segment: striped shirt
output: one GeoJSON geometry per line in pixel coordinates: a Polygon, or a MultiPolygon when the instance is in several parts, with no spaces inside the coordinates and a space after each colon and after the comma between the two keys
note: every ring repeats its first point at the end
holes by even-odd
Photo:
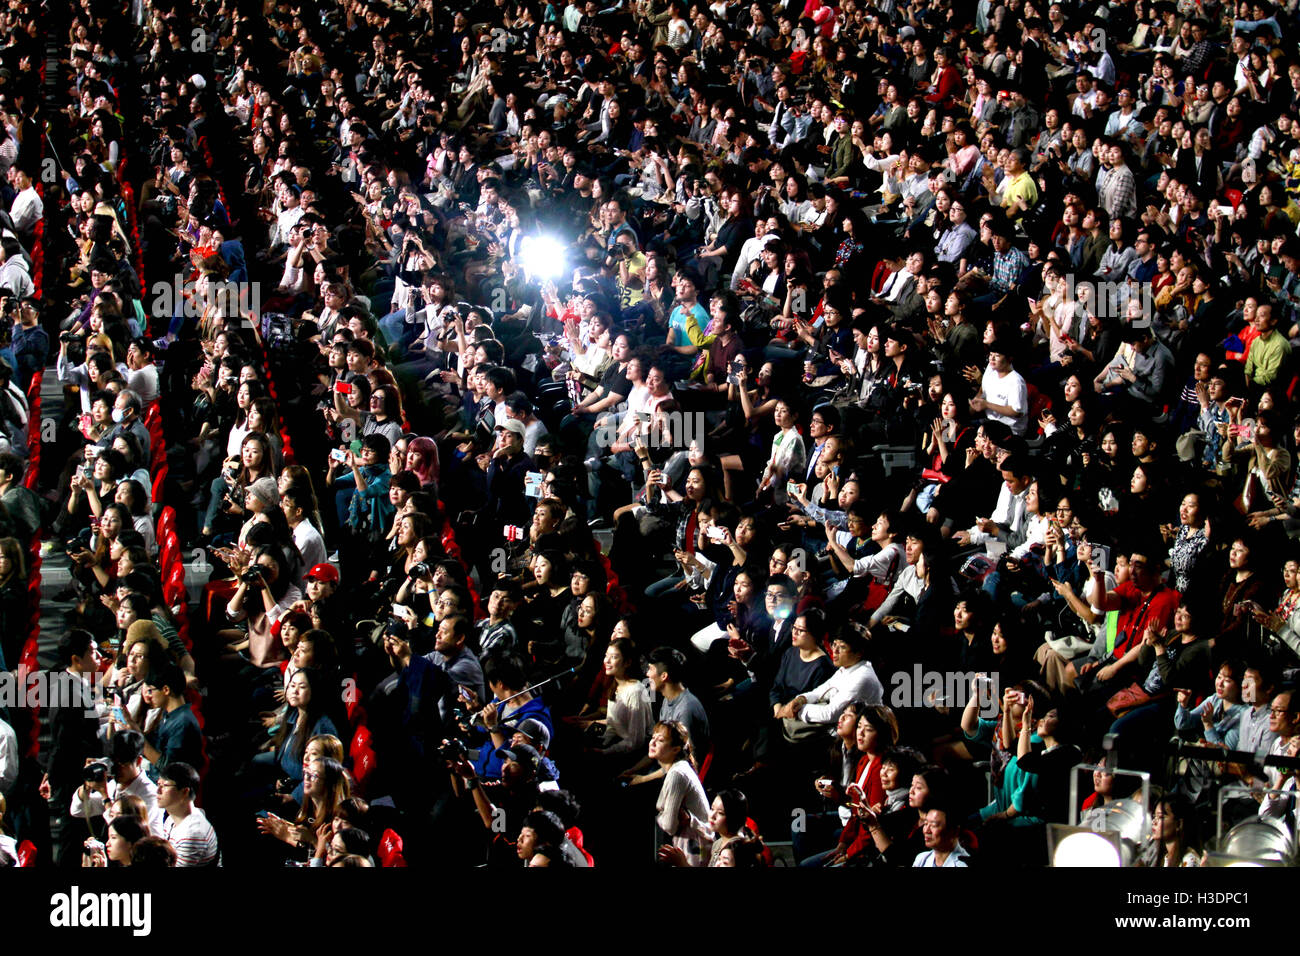
{"type": "Polygon", "coordinates": [[[151,833],[167,840],[177,852],[177,867],[196,867],[210,865],[216,860],[218,849],[217,837],[203,810],[191,806],[190,813],[184,819],[178,820],[165,811],[156,807],[150,814],[149,822],[151,833]]]}

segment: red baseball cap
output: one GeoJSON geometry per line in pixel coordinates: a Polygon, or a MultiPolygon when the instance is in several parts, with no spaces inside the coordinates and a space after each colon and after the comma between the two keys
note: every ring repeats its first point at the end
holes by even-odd
{"type": "Polygon", "coordinates": [[[313,567],[306,576],[307,579],[326,581],[333,583],[338,583],[339,579],[339,572],[333,565],[326,563],[321,563],[313,567]]]}

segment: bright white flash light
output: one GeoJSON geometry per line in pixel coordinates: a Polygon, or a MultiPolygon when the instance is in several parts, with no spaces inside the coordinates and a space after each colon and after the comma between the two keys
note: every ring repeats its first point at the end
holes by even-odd
{"type": "Polygon", "coordinates": [[[557,278],[564,271],[565,247],[553,237],[543,235],[524,238],[521,248],[521,260],[523,268],[530,279],[543,281],[557,278]]]}

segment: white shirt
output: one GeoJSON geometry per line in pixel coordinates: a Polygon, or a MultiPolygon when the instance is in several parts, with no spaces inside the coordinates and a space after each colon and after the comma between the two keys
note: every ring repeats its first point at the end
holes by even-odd
{"type": "Polygon", "coordinates": [[[1000,488],[998,502],[990,519],[1000,526],[996,534],[988,534],[974,527],[969,531],[971,544],[976,545],[985,543],[990,540],[1004,541],[1010,548],[1016,548],[1025,541],[1027,531],[1026,510],[1027,487],[1018,494],[1012,494],[1004,481],[1000,488]]]}
{"type": "Polygon", "coordinates": [[[34,228],[36,222],[43,218],[43,203],[34,186],[30,186],[16,194],[10,209],[10,216],[16,230],[25,232],[34,228]]]}
{"type": "Polygon", "coordinates": [[[91,397],[95,390],[85,362],[75,366],[71,365],[66,358],[66,353],[59,353],[56,358],[56,372],[59,383],[78,386],[82,413],[89,415],[92,403],[91,397]]]}
{"type": "Polygon", "coordinates": [[[301,219],[306,211],[299,205],[292,208],[283,210],[278,213],[275,234],[270,237],[272,245],[279,243],[286,243],[290,241],[291,230],[301,219]]]}
{"type": "MultiPolygon", "coordinates": [[[[1026,527],[1024,541],[1011,552],[1013,558],[1022,559],[1030,553],[1034,545],[1046,546],[1046,533],[1051,524],[1048,515],[1039,514],[1029,518],[1026,527]]],[[[1062,529],[1064,535],[1068,538],[1069,533],[1067,529],[1062,529]]]]}
{"type": "Polygon", "coordinates": [[[806,702],[800,713],[800,719],[809,723],[830,723],[837,719],[846,704],[856,696],[871,704],[880,704],[883,700],[883,689],[870,662],[863,660],[847,668],[838,668],[827,681],[803,695],[806,702]]]}
{"type": "MultiPolygon", "coordinates": [[[[860,577],[870,575],[873,580],[887,588],[891,588],[902,568],[906,566],[903,548],[896,542],[892,542],[875,555],[859,558],[855,561],[852,572],[856,576],[860,577]]],[[[837,537],[841,544],[846,546],[852,535],[848,532],[840,532],[837,537]]]]}
{"type": "Polygon", "coordinates": [[[733,271],[730,286],[733,292],[738,290],[741,282],[746,276],[753,261],[758,258],[763,247],[777,238],[777,233],[768,233],[761,237],[752,237],[743,244],[733,271]]]}
{"type": "MultiPolygon", "coordinates": [[[[147,514],[133,516],[133,528],[140,533],[145,540],[145,547],[151,557],[157,556],[158,547],[155,528],[151,517],[147,514]]],[[[142,484],[145,489],[149,489],[149,484],[142,484]]]]}
{"type": "Polygon", "coordinates": [[[316,565],[327,562],[327,551],[322,536],[309,520],[304,519],[292,529],[293,540],[303,559],[304,574],[316,565]]]}
{"type": "Polygon", "coordinates": [[[249,429],[245,426],[234,424],[229,431],[226,452],[227,458],[239,458],[241,455],[242,446],[244,439],[249,433],[249,429]]]}
{"type": "Polygon", "coordinates": [[[964,861],[969,855],[959,843],[948,855],[943,864],[935,864],[936,850],[928,850],[918,854],[912,865],[915,868],[967,868],[968,864],[964,861]]]}
{"type": "Polygon", "coordinates": [[[532,422],[525,424],[524,449],[525,453],[531,457],[534,453],[537,445],[542,437],[548,432],[545,423],[539,419],[535,418],[532,422]]]}
{"type": "Polygon", "coordinates": [[[910,289],[915,276],[905,267],[898,271],[890,274],[882,288],[881,297],[884,301],[895,302],[899,299],[905,289],[910,289]]]}
{"type": "Polygon", "coordinates": [[[1016,415],[1007,415],[988,409],[984,412],[987,417],[1007,425],[1018,435],[1024,436],[1029,424],[1029,407],[1027,385],[1023,377],[1013,369],[1005,375],[999,375],[990,365],[986,368],[982,383],[982,390],[985,400],[991,404],[1009,406],[1015,411],[1016,415]]]}
{"type": "Polygon", "coordinates": [[[158,371],[156,365],[149,364],[138,370],[130,370],[127,375],[127,381],[128,387],[139,395],[142,403],[147,404],[154,401],[159,397],[158,378],[158,371]]]}
{"type": "Polygon", "coordinates": [[[120,787],[115,779],[110,779],[107,784],[108,794],[107,802],[97,791],[91,792],[84,804],[80,796],[80,788],[73,796],[69,811],[71,817],[80,818],[87,814],[93,816],[100,815],[104,817],[105,822],[109,822],[108,808],[120,797],[128,795],[137,796],[144,801],[147,811],[151,814],[155,811],[157,802],[157,787],[143,771],[126,787],[120,787]]]}
{"type": "Polygon", "coordinates": [[[0,720],[0,795],[7,795],[17,780],[19,772],[20,756],[16,731],[5,720],[0,720]]]}

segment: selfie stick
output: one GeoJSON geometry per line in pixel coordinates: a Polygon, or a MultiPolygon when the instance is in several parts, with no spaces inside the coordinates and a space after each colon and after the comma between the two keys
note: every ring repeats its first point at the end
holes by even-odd
{"type": "Polygon", "coordinates": [[[45,134],[45,138],[50,148],[52,157],[54,158],[59,169],[66,169],[59,158],[53,142],[50,137],[48,130],[45,134]]]}
{"type": "Polygon", "coordinates": [[[568,675],[577,673],[579,666],[574,666],[534,685],[528,687],[513,696],[498,702],[498,708],[526,694],[528,694],[544,686],[568,675]]]}
{"type": "MultiPolygon", "coordinates": [[[[510,697],[496,703],[499,712],[505,705],[514,700],[540,688],[561,678],[577,672],[580,667],[574,666],[534,685],[530,686],[510,697]]],[[[475,713],[472,724],[479,725],[482,718],[482,712],[475,713]]],[[[494,730],[500,730],[502,726],[498,725],[494,730]]],[[[487,729],[486,725],[480,725],[487,729]]]]}

